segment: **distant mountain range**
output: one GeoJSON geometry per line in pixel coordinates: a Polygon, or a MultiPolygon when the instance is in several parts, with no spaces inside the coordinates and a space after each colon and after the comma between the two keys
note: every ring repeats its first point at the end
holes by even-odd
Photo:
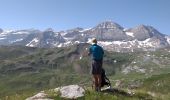
{"type": "Polygon", "coordinates": [[[12,31],[14,30],[3,31],[3,29],[0,29],[0,45],[19,45],[31,47],[51,48],[56,47],[63,47],[68,46],[79,43],[87,43],[89,42],[91,38],[97,38],[98,40],[99,45],[103,46],[105,49],[110,51],[125,52],[142,51],[155,50],[159,48],[162,48],[170,46],[170,36],[168,36],[160,32],[151,26],[141,25],[137,26],[133,28],[126,29],[121,26],[118,24],[111,21],[106,21],[101,23],[94,27],[88,29],[84,29],[79,27],[73,29],[57,32],[53,31],[53,29],[48,29],[44,31],[36,30],[37,29],[19,30],[12,31]]]}

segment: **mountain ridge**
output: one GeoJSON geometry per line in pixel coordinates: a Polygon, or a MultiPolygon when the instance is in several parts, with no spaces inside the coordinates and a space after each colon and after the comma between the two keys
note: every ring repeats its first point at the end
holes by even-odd
{"type": "Polygon", "coordinates": [[[155,50],[158,48],[162,48],[170,46],[170,38],[169,36],[162,33],[155,29],[154,27],[145,25],[140,25],[133,28],[126,29],[120,25],[114,22],[110,21],[104,21],[106,22],[102,22],[97,25],[93,27],[88,29],[84,29],[79,27],[72,29],[56,32],[51,28],[48,29],[44,31],[34,30],[35,29],[29,30],[19,30],[7,32],[2,30],[0,34],[0,45],[19,45],[33,47],[51,48],[58,47],[63,47],[79,43],[89,43],[89,42],[91,38],[95,38],[99,41],[99,45],[103,46],[105,50],[112,51],[122,52],[126,51],[130,52],[138,50],[144,51],[151,50],[155,50]]]}

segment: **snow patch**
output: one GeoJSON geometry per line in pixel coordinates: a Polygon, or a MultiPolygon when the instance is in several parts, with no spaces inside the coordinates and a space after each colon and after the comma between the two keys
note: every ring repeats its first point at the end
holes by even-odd
{"type": "Polygon", "coordinates": [[[14,31],[12,30],[4,30],[4,32],[0,34],[8,34],[14,31]]]}
{"type": "Polygon", "coordinates": [[[18,42],[23,40],[23,38],[19,39],[17,39],[13,41],[10,41],[10,43],[13,43],[18,42]]]}
{"type": "Polygon", "coordinates": [[[11,34],[29,34],[29,32],[25,32],[21,31],[19,32],[15,32],[11,34]]]}
{"type": "Polygon", "coordinates": [[[170,44],[170,37],[168,36],[165,37],[168,43],[170,44]]]}
{"type": "Polygon", "coordinates": [[[57,47],[62,47],[64,45],[60,43],[57,47]]]}
{"type": "Polygon", "coordinates": [[[33,47],[35,47],[38,43],[39,42],[38,38],[34,38],[30,43],[26,44],[26,46],[33,47]]]}
{"type": "Polygon", "coordinates": [[[134,37],[134,33],[132,32],[126,32],[125,31],[126,35],[133,37],[134,37]]]}
{"type": "Polygon", "coordinates": [[[102,44],[108,46],[106,45],[111,45],[112,43],[113,42],[103,41],[105,42],[99,41],[99,44],[102,44]]]}
{"type": "Polygon", "coordinates": [[[0,40],[3,40],[7,38],[5,38],[0,38],[0,40]]]}
{"type": "Polygon", "coordinates": [[[84,32],[92,29],[93,28],[89,28],[85,29],[78,32],[84,32]]]}

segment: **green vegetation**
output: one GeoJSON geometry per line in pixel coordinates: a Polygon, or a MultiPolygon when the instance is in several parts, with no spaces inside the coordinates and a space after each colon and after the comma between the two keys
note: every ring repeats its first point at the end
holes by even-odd
{"type": "MultiPolygon", "coordinates": [[[[46,49],[22,47],[18,46],[14,47],[9,47],[1,46],[0,49],[0,94],[0,98],[8,100],[22,100],[27,97],[31,96],[36,93],[43,90],[47,90],[61,86],[73,84],[78,84],[82,85],[86,87],[91,87],[91,81],[90,70],[91,62],[89,56],[85,56],[87,52],[86,49],[89,45],[87,44],[81,44],[63,48],[52,48],[46,49]]],[[[170,96],[170,87],[169,82],[170,76],[169,71],[170,73],[170,54],[169,49],[165,50],[160,50],[153,52],[145,52],[123,53],[109,52],[105,51],[104,61],[103,66],[106,71],[107,75],[111,81],[112,85],[116,84],[117,79],[123,82],[119,88],[124,90],[131,89],[135,90],[135,95],[132,97],[127,97],[123,95],[115,94],[96,93],[88,89],[86,93],[84,98],[80,98],[80,100],[87,99],[95,99],[100,98],[101,100],[106,99],[121,100],[119,99],[132,100],[136,100],[141,99],[152,98],[168,100],[170,96]],[[133,87],[134,84],[137,87],[133,87]]],[[[59,99],[58,94],[51,97],[59,99]]]]}

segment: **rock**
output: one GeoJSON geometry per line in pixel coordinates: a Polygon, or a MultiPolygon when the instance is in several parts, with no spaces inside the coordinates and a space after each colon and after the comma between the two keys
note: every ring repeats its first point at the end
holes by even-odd
{"type": "Polygon", "coordinates": [[[62,87],[59,87],[54,89],[51,91],[58,92],[59,92],[62,87]]]}
{"type": "Polygon", "coordinates": [[[147,93],[152,96],[155,97],[157,95],[155,93],[148,91],[147,93]]]}
{"type": "Polygon", "coordinates": [[[124,80],[116,80],[115,86],[113,87],[120,88],[122,87],[124,82],[122,81],[124,80]]]}
{"type": "Polygon", "coordinates": [[[41,92],[33,96],[26,99],[27,100],[54,100],[52,99],[47,98],[47,94],[44,93],[44,91],[41,91],[41,92]]]}
{"type": "MultiPolygon", "coordinates": [[[[60,87],[53,89],[48,90],[55,93],[53,94],[57,93],[61,94],[60,97],[67,99],[76,99],[80,97],[83,97],[85,92],[85,90],[81,87],[77,85],[70,85],[66,86],[60,87]]],[[[26,99],[27,100],[54,100],[52,99],[47,98],[48,96],[49,95],[43,92],[45,91],[41,91],[41,92],[33,96],[26,99]]]]}
{"type": "Polygon", "coordinates": [[[127,93],[131,95],[131,96],[135,94],[134,90],[129,90],[128,88],[127,93]]]}
{"type": "Polygon", "coordinates": [[[81,87],[77,85],[68,85],[70,86],[65,86],[60,89],[61,97],[71,99],[75,99],[81,97],[83,97],[85,92],[85,90],[81,87]]]}
{"type": "Polygon", "coordinates": [[[133,80],[129,82],[128,85],[128,89],[136,89],[141,86],[142,82],[138,80],[133,80]]]}

